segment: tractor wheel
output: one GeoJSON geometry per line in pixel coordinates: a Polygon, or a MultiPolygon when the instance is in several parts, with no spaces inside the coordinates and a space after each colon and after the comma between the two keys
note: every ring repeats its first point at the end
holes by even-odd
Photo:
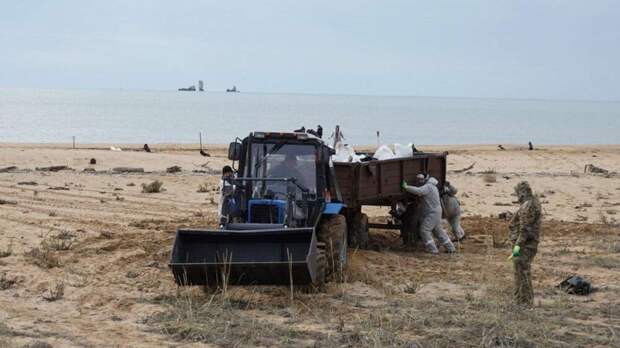
{"type": "Polygon", "coordinates": [[[325,244],[319,241],[317,245],[316,272],[316,278],[312,283],[308,285],[298,286],[297,289],[304,293],[313,293],[324,292],[326,288],[325,289],[326,279],[327,281],[326,272],[328,267],[327,262],[325,251],[325,244]]]}
{"type": "Polygon", "coordinates": [[[416,204],[411,204],[407,206],[407,210],[403,214],[401,218],[401,226],[400,230],[404,245],[414,246],[419,239],[418,232],[419,217],[416,211],[416,204]]]}
{"type": "Polygon", "coordinates": [[[346,220],[343,215],[333,215],[324,217],[319,226],[317,236],[319,242],[325,243],[325,255],[327,259],[327,265],[326,276],[332,276],[333,278],[337,278],[341,276],[347,261],[347,229],[346,220]]]}
{"type": "MultiPolygon", "coordinates": [[[[317,275],[316,279],[313,283],[313,287],[320,291],[324,289],[325,284],[326,280],[326,272],[328,267],[326,254],[325,245],[319,245],[318,249],[317,258],[317,275]]],[[[318,243],[321,244],[323,243],[318,243]]]]}
{"type": "Polygon", "coordinates": [[[368,245],[369,237],[368,216],[360,212],[357,212],[353,214],[351,221],[350,236],[350,243],[351,247],[356,247],[362,249],[366,249],[368,245]]]}

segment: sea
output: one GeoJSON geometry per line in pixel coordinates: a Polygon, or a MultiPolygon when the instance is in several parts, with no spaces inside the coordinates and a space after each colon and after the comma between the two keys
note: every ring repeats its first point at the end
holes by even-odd
{"type": "Polygon", "coordinates": [[[390,144],[394,143],[424,145],[493,144],[526,144],[530,141],[536,144],[620,144],[620,101],[546,100],[431,97],[246,93],[76,89],[32,89],[0,88],[0,142],[43,143],[71,143],[74,136],[77,143],[135,144],[150,143],[198,143],[200,133],[204,144],[223,144],[245,136],[252,131],[291,131],[300,127],[315,128],[320,124],[324,130],[324,139],[329,139],[338,124],[347,144],[390,144]]]}

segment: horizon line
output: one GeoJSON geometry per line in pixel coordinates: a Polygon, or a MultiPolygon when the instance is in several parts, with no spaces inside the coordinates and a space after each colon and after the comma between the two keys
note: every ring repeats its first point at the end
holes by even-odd
{"type": "Polygon", "coordinates": [[[481,100],[479,99],[494,100],[525,101],[551,101],[574,102],[589,102],[616,103],[620,102],[620,99],[596,99],[578,98],[574,99],[564,98],[540,97],[509,97],[487,96],[452,96],[401,94],[376,94],[354,93],[350,94],[342,93],[316,92],[292,92],[270,91],[246,91],[240,90],[235,93],[231,93],[224,90],[185,91],[179,91],[176,89],[162,89],[107,87],[32,87],[0,86],[0,89],[21,89],[44,90],[76,90],[95,91],[99,90],[108,91],[163,92],[190,93],[205,93],[230,94],[234,95],[239,94],[287,95],[341,97],[371,97],[394,98],[434,98],[457,99],[468,99],[481,100]]]}

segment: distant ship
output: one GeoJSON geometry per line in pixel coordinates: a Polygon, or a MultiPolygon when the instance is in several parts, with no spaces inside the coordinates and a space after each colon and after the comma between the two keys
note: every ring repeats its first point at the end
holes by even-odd
{"type": "Polygon", "coordinates": [[[196,91],[196,89],[195,85],[192,85],[186,88],[179,88],[178,91],[196,91]]]}
{"type": "Polygon", "coordinates": [[[227,89],[226,88],[226,92],[232,92],[234,93],[239,92],[236,87],[236,86],[231,87],[233,88],[227,89]]]}
{"type": "MultiPolygon", "coordinates": [[[[178,91],[195,91],[197,90],[195,85],[191,85],[191,86],[184,88],[178,88],[178,91]]],[[[198,91],[203,92],[204,90],[204,84],[203,80],[199,80],[198,83],[198,91]]]]}

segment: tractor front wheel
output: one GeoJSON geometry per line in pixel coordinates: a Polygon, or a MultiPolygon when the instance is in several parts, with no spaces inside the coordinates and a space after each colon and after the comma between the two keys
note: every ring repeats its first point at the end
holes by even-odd
{"type": "Polygon", "coordinates": [[[318,241],[325,244],[325,256],[327,260],[327,266],[326,275],[337,279],[342,276],[347,260],[347,229],[346,218],[342,215],[332,215],[328,216],[325,216],[319,225],[317,236],[318,241]]]}

